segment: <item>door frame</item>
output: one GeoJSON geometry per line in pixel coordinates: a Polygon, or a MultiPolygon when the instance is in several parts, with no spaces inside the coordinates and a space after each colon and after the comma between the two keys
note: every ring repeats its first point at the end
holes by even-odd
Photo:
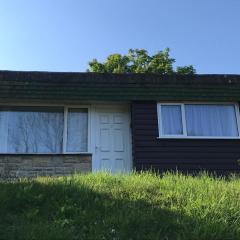
{"type": "Polygon", "coordinates": [[[91,108],[91,133],[90,131],[91,137],[90,136],[91,140],[90,150],[92,154],[92,172],[100,171],[99,170],[99,165],[96,152],[96,136],[98,129],[98,109],[113,109],[111,110],[117,109],[125,111],[127,115],[126,114],[127,120],[128,132],[129,132],[128,136],[128,141],[126,145],[127,147],[128,157],[129,161],[127,165],[128,170],[125,172],[131,172],[133,167],[132,156],[132,141],[131,120],[131,111],[130,104],[113,104],[115,105],[109,104],[100,104],[98,105],[92,105],[91,108]]]}

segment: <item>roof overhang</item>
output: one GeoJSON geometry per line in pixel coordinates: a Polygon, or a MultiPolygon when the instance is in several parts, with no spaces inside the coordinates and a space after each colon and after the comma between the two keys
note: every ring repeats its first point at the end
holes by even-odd
{"type": "Polygon", "coordinates": [[[207,74],[201,75],[197,74],[193,75],[180,75],[176,74],[170,75],[144,74],[112,74],[90,73],[45,72],[4,71],[0,71],[0,101],[52,101],[56,102],[61,101],[140,101],[148,100],[153,101],[240,101],[240,75],[223,75],[207,74]]]}

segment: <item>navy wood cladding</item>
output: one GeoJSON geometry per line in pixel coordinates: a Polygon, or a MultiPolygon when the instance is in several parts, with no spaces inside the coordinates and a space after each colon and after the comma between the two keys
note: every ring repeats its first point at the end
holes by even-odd
{"type": "Polygon", "coordinates": [[[184,172],[197,172],[201,170],[205,170],[218,173],[240,172],[240,140],[232,139],[233,140],[219,139],[158,139],[158,132],[157,109],[157,102],[144,101],[146,102],[132,102],[132,131],[133,153],[133,159],[136,170],[144,170],[151,169],[163,172],[169,170],[178,170],[184,172]]]}

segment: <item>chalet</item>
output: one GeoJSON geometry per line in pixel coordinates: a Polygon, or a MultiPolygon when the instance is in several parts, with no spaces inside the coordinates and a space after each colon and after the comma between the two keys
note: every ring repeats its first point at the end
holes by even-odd
{"type": "Polygon", "coordinates": [[[0,71],[0,177],[16,177],[46,175],[60,175],[81,172],[97,171],[126,172],[152,169],[158,171],[177,170],[187,172],[197,172],[203,170],[219,173],[240,172],[240,117],[239,112],[240,90],[240,75],[165,75],[143,74],[116,74],[37,72],[0,71]]]}

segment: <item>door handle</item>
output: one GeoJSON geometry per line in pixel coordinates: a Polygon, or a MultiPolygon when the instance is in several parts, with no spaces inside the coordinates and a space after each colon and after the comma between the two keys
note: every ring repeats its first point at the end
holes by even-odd
{"type": "Polygon", "coordinates": [[[95,151],[96,151],[101,148],[97,145],[95,145],[95,151]]]}

